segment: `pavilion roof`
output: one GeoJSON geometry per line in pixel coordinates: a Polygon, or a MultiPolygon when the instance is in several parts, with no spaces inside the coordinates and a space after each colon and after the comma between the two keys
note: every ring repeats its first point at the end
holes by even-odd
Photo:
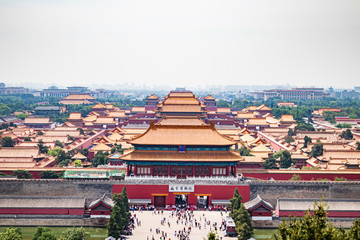
{"type": "Polygon", "coordinates": [[[112,148],[107,145],[103,143],[99,143],[99,144],[90,149],[90,151],[110,151],[111,149],[112,148]]]}
{"type": "Polygon", "coordinates": [[[108,139],[112,140],[113,141],[117,141],[121,140],[123,136],[116,132],[114,133],[109,136],[108,135],[108,139]]]}
{"type": "Polygon", "coordinates": [[[208,125],[198,116],[184,116],[178,117],[180,116],[165,116],[156,124],[159,125],[208,125]]]}
{"type": "Polygon", "coordinates": [[[201,113],[205,111],[203,110],[202,110],[200,105],[165,105],[161,108],[161,112],[188,112],[201,113]]]}
{"type": "Polygon", "coordinates": [[[145,99],[150,100],[157,100],[160,98],[154,94],[153,94],[149,96],[145,99]]]}
{"type": "Polygon", "coordinates": [[[267,146],[263,144],[259,144],[259,145],[251,149],[251,152],[261,152],[272,153],[272,150],[267,147],[267,146]]]}
{"type": "Polygon", "coordinates": [[[125,131],[121,129],[121,128],[117,126],[117,127],[112,130],[111,132],[116,133],[125,133],[125,131]]]}
{"type": "Polygon", "coordinates": [[[86,157],[82,154],[79,152],[73,156],[72,159],[77,159],[75,160],[79,159],[80,160],[87,159],[87,157],[86,157]]]}
{"type": "Polygon", "coordinates": [[[245,208],[248,210],[253,210],[262,205],[269,209],[270,210],[275,210],[275,209],[271,204],[264,200],[258,195],[255,198],[247,202],[245,202],[245,208]]]}
{"type": "Polygon", "coordinates": [[[91,107],[91,109],[104,109],[105,107],[106,106],[101,103],[97,103],[97,104],[91,107]]]}
{"type": "Polygon", "coordinates": [[[90,209],[93,208],[100,203],[102,203],[110,208],[112,208],[114,205],[114,203],[111,198],[110,198],[104,194],[99,198],[90,203],[89,207],[90,209]]]}
{"type": "Polygon", "coordinates": [[[255,138],[249,134],[248,133],[244,135],[239,138],[244,142],[251,142],[255,140],[255,138]]]}
{"type": "Polygon", "coordinates": [[[241,129],[238,133],[239,135],[250,134],[251,134],[251,130],[250,132],[247,128],[245,128],[241,129]]]}
{"type": "Polygon", "coordinates": [[[94,122],[97,118],[97,116],[95,115],[88,115],[87,117],[83,118],[83,121],[86,122],[94,122]]]}
{"type": "Polygon", "coordinates": [[[131,112],[146,112],[145,107],[132,107],[131,112]]]}
{"type": "Polygon", "coordinates": [[[188,105],[200,105],[200,103],[196,98],[190,97],[171,97],[164,100],[163,105],[183,105],[181,104],[188,105]]]}
{"type": "Polygon", "coordinates": [[[182,162],[186,161],[197,162],[235,162],[243,160],[243,157],[240,156],[239,153],[231,151],[187,151],[184,153],[180,153],[176,151],[163,151],[133,150],[121,156],[121,160],[128,161],[157,161],[161,162],[168,161],[182,162]]]}
{"type": "Polygon", "coordinates": [[[221,107],[217,108],[217,111],[215,112],[220,113],[231,113],[231,109],[226,107],[221,107]]]}
{"type": "Polygon", "coordinates": [[[225,146],[234,145],[235,143],[231,138],[221,135],[215,128],[213,124],[201,126],[197,125],[180,126],[178,125],[156,125],[151,122],[150,126],[145,133],[130,139],[129,143],[137,145],[137,144],[142,145],[198,145],[225,146]]]}
{"type": "Polygon", "coordinates": [[[120,152],[116,152],[108,156],[109,159],[120,159],[122,155],[123,154],[118,153],[120,152]]]}
{"type": "Polygon", "coordinates": [[[203,98],[206,100],[215,100],[214,96],[213,98],[209,93],[206,97],[203,98]]]}
{"type": "Polygon", "coordinates": [[[109,117],[119,118],[124,117],[122,118],[126,117],[125,111],[110,111],[108,114],[109,117]]]}
{"type": "Polygon", "coordinates": [[[293,115],[291,114],[284,114],[282,115],[280,120],[286,122],[297,122],[293,119],[293,115]]]}
{"type": "Polygon", "coordinates": [[[109,110],[115,109],[114,108],[113,104],[107,104],[106,103],[105,108],[109,110]]]}
{"type": "Polygon", "coordinates": [[[97,99],[93,97],[88,94],[71,94],[63,98],[61,99],[63,100],[93,100],[97,99]]]}
{"type": "Polygon", "coordinates": [[[250,118],[246,124],[247,125],[269,125],[269,123],[267,123],[266,118],[250,118]]]}
{"type": "Polygon", "coordinates": [[[260,106],[256,108],[256,110],[260,110],[265,111],[263,110],[269,111],[272,109],[268,107],[267,106],[263,104],[261,105],[260,106]]]}
{"type": "Polygon", "coordinates": [[[102,117],[98,116],[94,123],[95,124],[116,124],[116,123],[113,118],[114,117],[102,117]]]}
{"type": "Polygon", "coordinates": [[[73,100],[69,99],[69,100],[64,99],[59,102],[60,103],[66,105],[80,105],[84,104],[89,105],[87,104],[91,104],[93,103],[88,100],[87,99],[83,100],[79,99],[81,100],[73,100]]]}
{"type": "Polygon", "coordinates": [[[196,96],[190,91],[180,92],[176,91],[172,91],[166,96],[169,97],[192,97],[196,98],[196,96]]]}
{"type": "Polygon", "coordinates": [[[29,118],[25,118],[24,123],[25,124],[49,124],[53,122],[50,121],[50,117],[27,117],[29,118]]]}
{"type": "Polygon", "coordinates": [[[237,116],[236,117],[236,118],[243,119],[255,118],[255,117],[254,113],[242,112],[238,112],[237,116]]]}

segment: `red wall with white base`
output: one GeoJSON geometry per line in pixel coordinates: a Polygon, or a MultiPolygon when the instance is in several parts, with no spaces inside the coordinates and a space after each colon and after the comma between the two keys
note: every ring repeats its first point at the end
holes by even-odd
{"type": "MultiPolygon", "coordinates": [[[[239,193],[243,198],[243,202],[250,201],[250,189],[249,185],[194,185],[194,192],[190,192],[188,195],[188,206],[197,206],[197,195],[204,195],[208,196],[210,201],[210,206],[212,200],[226,200],[231,199],[236,188],[238,188],[239,193]]],[[[169,185],[126,185],[127,192],[129,199],[151,199],[152,205],[154,204],[154,196],[158,196],[161,195],[166,196],[166,205],[175,205],[175,195],[173,192],[169,192],[169,185]]],[[[114,184],[113,187],[113,193],[121,193],[123,188],[125,185],[118,185],[114,184]]]]}

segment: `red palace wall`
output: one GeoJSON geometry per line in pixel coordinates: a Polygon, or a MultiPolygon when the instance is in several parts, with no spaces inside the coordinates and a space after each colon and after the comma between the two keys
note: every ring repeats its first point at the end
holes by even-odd
{"type": "Polygon", "coordinates": [[[349,180],[360,180],[360,174],[349,174],[338,172],[340,173],[322,173],[318,172],[308,173],[310,172],[305,173],[300,171],[288,172],[284,173],[268,172],[270,173],[258,172],[249,172],[243,171],[244,178],[245,177],[249,177],[264,180],[270,180],[268,179],[272,178],[275,180],[290,180],[293,175],[295,174],[300,176],[301,180],[312,180],[323,179],[334,180],[337,176],[338,178],[342,177],[349,180]]]}
{"type": "Polygon", "coordinates": [[[0,209],[0,214],[15,214],[22,215],[20,214],[26,215],[30,214],[31,215],[84,215],[84,209],[38,209],[30,209],[26,208],[22,209],[13,209],[10,208],[6,209],[0,209]]]}
{"type": "MultiPolygon", "coordinates": [[[[208,196],[210,201],[210,206],[212,200],[215,199],[222,200],[231,199],[236,188],[238,188],[240,194],[243,198],[243,202],[246,202],[250,200],[250,189],[249,185],[230,185],[194,185],[194,192],[190,192],[188,195],[188,205],[197,205],[197,196],[208,196]]],[[[153,206],[154,202],[154,196],[166,196],[166,205],[175,205],[175,195],[173,192],[169,192],[169,185],[126,185],[127,193],[129,199],[151,199],[153,206]]],[[[124,185],[113,185],[113,193],[121,193],[124,185]]]]}

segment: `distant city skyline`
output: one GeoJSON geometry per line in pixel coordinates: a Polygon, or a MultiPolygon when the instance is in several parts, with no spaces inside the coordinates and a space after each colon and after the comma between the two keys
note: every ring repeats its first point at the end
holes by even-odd
{"type": "Polygon", "coordinates": [[[24,86],[30,88],[45,88],[53,85],[60,86],[87,86],[93,88],[108,88],[127,85],[172,89],[179,87],[198,89],[207,86],[270,86],[317,87],[343,89],[353,89],[360,81],[360,2],[355,0],[307,0],[303,1],[287,0],[257,0],[253,1],[231,0],[221,2],[210,0],[192,1],[188,0],[176,1],[155,0],[151,1],[140,0],[126,1],[53,1],[47,2],[35,0],[19,1],[0,1],[0,81],[9,86],[24,86]]]}

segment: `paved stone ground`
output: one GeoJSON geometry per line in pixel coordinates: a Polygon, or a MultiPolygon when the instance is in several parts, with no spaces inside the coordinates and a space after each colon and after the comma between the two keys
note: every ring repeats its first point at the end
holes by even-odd
{"type": "MultiPolygon", "coordinates": [[[[182,223],[176,224],[176,217],[168,217],[171,215],[171,211],[164,211],[163,214],[155,214],[151,211],[144,211],[142,212],[136,211],[131,214],[136,214],[136,216],[141,222],[141,226],[136,226],[135,230],[133,231],[133,235],[127,237],[127,239],[132,240],[147,240],[147,236],[151,240],[153,235],[156,240],[160,239],[161,234],[156,234],[155,228],[160,228],[160,231],[163,231],[167,233],[167,237],[166,240],[178,240],[178,238],[174,236],[174,232],[181,230],[185,227],[189,227],[182,223]],[[161,220],[165,217],[170,223],[170,227],[166,224],[161,226],[161,220]],[[149,230],[152,229],[152,232],[149,230]]],[[[194,211],[195,219],[202,224],[201,230],[193,226],[191,232],[190,236],[190,240],[201,240],[205,239],[210,230],[210,226],[208,224],[204,230],[204,215],[206,220],[211,222],[211,227],[214,222],[217,222],[217,226],[221,225],[222,220],[226,215],[223,211],[223,217],[219,211],[194,211]]],[[[222,237],[222,240],[234,240],[238,238],[224,237],[224,232],[218,229],[218,233],[219,237],[222,237]]],[[[211,228],[214,232],[214,227],[211,228]]]]}

